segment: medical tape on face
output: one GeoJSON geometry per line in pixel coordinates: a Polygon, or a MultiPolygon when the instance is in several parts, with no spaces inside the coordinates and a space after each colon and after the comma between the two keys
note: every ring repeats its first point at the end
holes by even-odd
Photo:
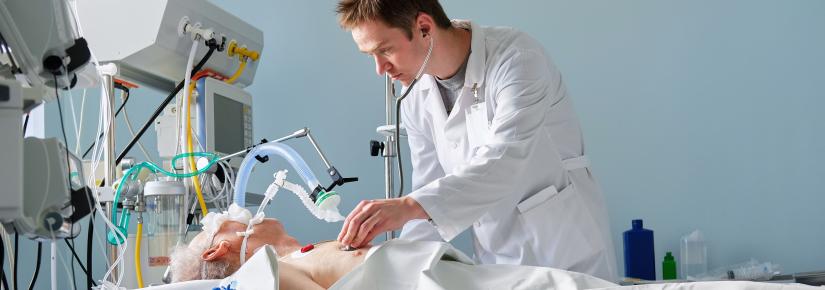
{"type": "Polygon", "coordinates": [[[248,223],[252,216],[251,212],[235,204],[232,204],[227,211],[219,213],[211,212],[201,219],[201,223],[203,226],[204,231],[211,233],[217,232],[221,225],[226,221],[234,221],[246,224],[248,223]]]}
{"type": "Polygon", "coordinates": [[[228,210],[221,213],[210,212],[205,217],[200,220],[204,230],[211,238],[212,241],[223,223],[227,221],[235,221],[246,225],[246,231],[236,232],[236,235],[243,237],[242,245],[240,253],[240,260],[242,264],[245,260],[245,256],[247,240],[254,232],[252,226],[261,223],[265,217],[261,211],[253,217],[250,211],[233,203],[230,206],[228,210]]]}
{"type": "Polygon", "coordinates": [[[237,237],[238,236],[245,237],[249,237],[250,235],[254,233],[254,229],[250,229],[246,231],[236,232],[237,237]]]}
{"type": "Polygon", "coordinates": [[[253,226],[262,222],[264,218],[263,212],[258,212],[255,217],[250,219],[247,225],[246,231],[240,232],[236,232],[236,235],[244,237],[242,243],[240,254],[240,261],[242,265],[245,261],[246,255],[245,255],[247,248],[247,241],[254,232],[253,226]]]}
{"type": "Polygon", "coordinates": [[[245,255],[248,238],[255,233],[253,226],[262,223],[265,218],[263,210],[265,207],[283,185],[289,182],[285,182],[287,170],[281,170],[274,174],[275,180],[267,189],[264,200],[254,216],[248,209],[241,207],[234,203],[230,205],[229,209],[221,213],[209,212],[201,221],[204,232],[213,237],[217,232],[222,224],[227,221],[233,221],[241,223],[247,226],[245,231],[241,231],[235,232],[236,236],[243,237],[240,255],[240,259],[241,263],[245,262],[245,255]]]}
{"type": "Polygon", "coordinates": [[[247,237],[254,233],[254,229],[252,229],[253,226],[262,223],[265,217],[263,213],[258,213],[254,218],[250,219],[248,223],[247,224],[247,229],[246,231],[242,231],[236,232],[237,237],[238,236],[247,237]]]}

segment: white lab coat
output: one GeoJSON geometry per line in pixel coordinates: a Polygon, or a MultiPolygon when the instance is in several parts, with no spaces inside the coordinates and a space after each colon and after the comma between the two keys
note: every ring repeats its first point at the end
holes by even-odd
{"type": "Polygon", "coordinates": [[[408,195],[416,200],[430,216],[431,221],[415,220],[405,225],[400,238],[415,240],[450,240],[469,227],[473,229],[475,258],[478,263],[546,266],[586,273],[612,281],[617,279],[615,257],[604,200],[591,172],[585,155],[579,123],[559,73],[539,43],[525,34],[510,28],[488,28],[464,21],[454,21],[454,25],[472,28],[471,53],[467,64],[464,88],[448,116],[434,78],[428,74],[422,77],[402,105],[402,122],[406,129],[411,152],[413,191],[408,195]],[[465,114],[474,103],[473,84],[478,86],[477,93],[479,100],[483,99],[489,122],[484,131],[472,130],[465,114]]]}

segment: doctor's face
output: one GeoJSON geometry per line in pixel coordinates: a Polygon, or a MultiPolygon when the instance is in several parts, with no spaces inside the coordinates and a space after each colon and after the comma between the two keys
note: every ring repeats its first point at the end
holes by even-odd
{"type": "Polygon", "coordinates": [[[390,75],[392,79],[400,81],[406,86],[413,80],[421,65],[427,53],[429,42],[422,37],[422,33],[414,28],[413,38],[411,41],[402,29],[387,26],[384,22],[377,20],[363,23],[352,28],[352,36],[360,51],[367,54],[374,59],[376,67],[376,73],[380,76],[386,73],[390,75]]]}

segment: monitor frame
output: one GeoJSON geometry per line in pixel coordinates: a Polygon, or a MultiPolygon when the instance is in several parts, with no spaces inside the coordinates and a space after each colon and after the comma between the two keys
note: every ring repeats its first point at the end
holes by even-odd
{"type": "Polygon", "coordinates": [[[246,149],[254,144],[254,140],[252,116],[253,116],[252,109],[253,103],[251,95],[243,89],[216,79],[210,78],[205,78],[203,85],[202,95],[203,109],[198,112],[199,117],[204,120],[198,130],[202,142],[204,142],[206,151],[210,152],[214,152],[222,156],[228,155],[246,149]],[[216,119],[223,117],[215,114],[215,95],[219,95],[228,99],[242,104],[244,109],[242,124],[244,124],[243,133],[243,148],[238,148],[232,150],[232,152],[224,152],[216,150],[216,130],[216,119]]]}

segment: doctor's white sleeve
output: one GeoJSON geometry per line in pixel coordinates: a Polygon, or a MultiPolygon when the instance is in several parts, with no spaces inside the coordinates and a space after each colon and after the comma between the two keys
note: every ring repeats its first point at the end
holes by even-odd
{"type": "Polygon", "coordinates": [[[445,175],[437,157],[436,149],[431,134],[423,134],[424,130],[431,131],[431,128],[421,128],[415,127],[420,124],[412,120],[411,114],[421,114],[426,112],[420,108],[415,108],[419,110],[414,113],[410,112],[410,108],[402,105],[402,123],[405,127],[410,152],[412,168],[412,190],[415,190],[445,175]]]}
{"type": "MultiPolygon", "coordinates": [[[[422,132],[432,132],[432,125],[426,123],[413,121],[416,119],[421,120],[421,114],[429,113],[421,107],[405,106],[402,104],[401,120],[405,127],[410,151],[412,170],[412,190],[415,190],[445,175],[444,171],[440,164],[437,157],[435,145],[430,134],[425,134],[422,132]]],[[[401,239],[421,241],[442,241],[442,237],[433,226],[432,224],[422,219],[410,220],[405,224],[399,237],[401,239]]]]}
{"type": "Polygon", "coordinates": [[[488,72],[485,87],[495,98],[497,104],[491,126],[493,136],[487,144],[478,148],[469,162],[457,168],[453,173],[437,179],[409,194],[421,205],[431,218],[442,238],[449,241],[471,225],[492,208],[502,202],[517,203],[527,191],[533,190],[538,178],[547,179],[548,174],[540,174],[533,171],[562,166],[560,160],[539,157],[557,149],[537,147],[555,146],[553,142],[538,142],[549,139],[549,134],[544,125],[547,111],[566,94],[560,74],[540,50],[512,50],[511,54],[502,57],[498,63],[492,63],[498,68],[488,72]]]}

